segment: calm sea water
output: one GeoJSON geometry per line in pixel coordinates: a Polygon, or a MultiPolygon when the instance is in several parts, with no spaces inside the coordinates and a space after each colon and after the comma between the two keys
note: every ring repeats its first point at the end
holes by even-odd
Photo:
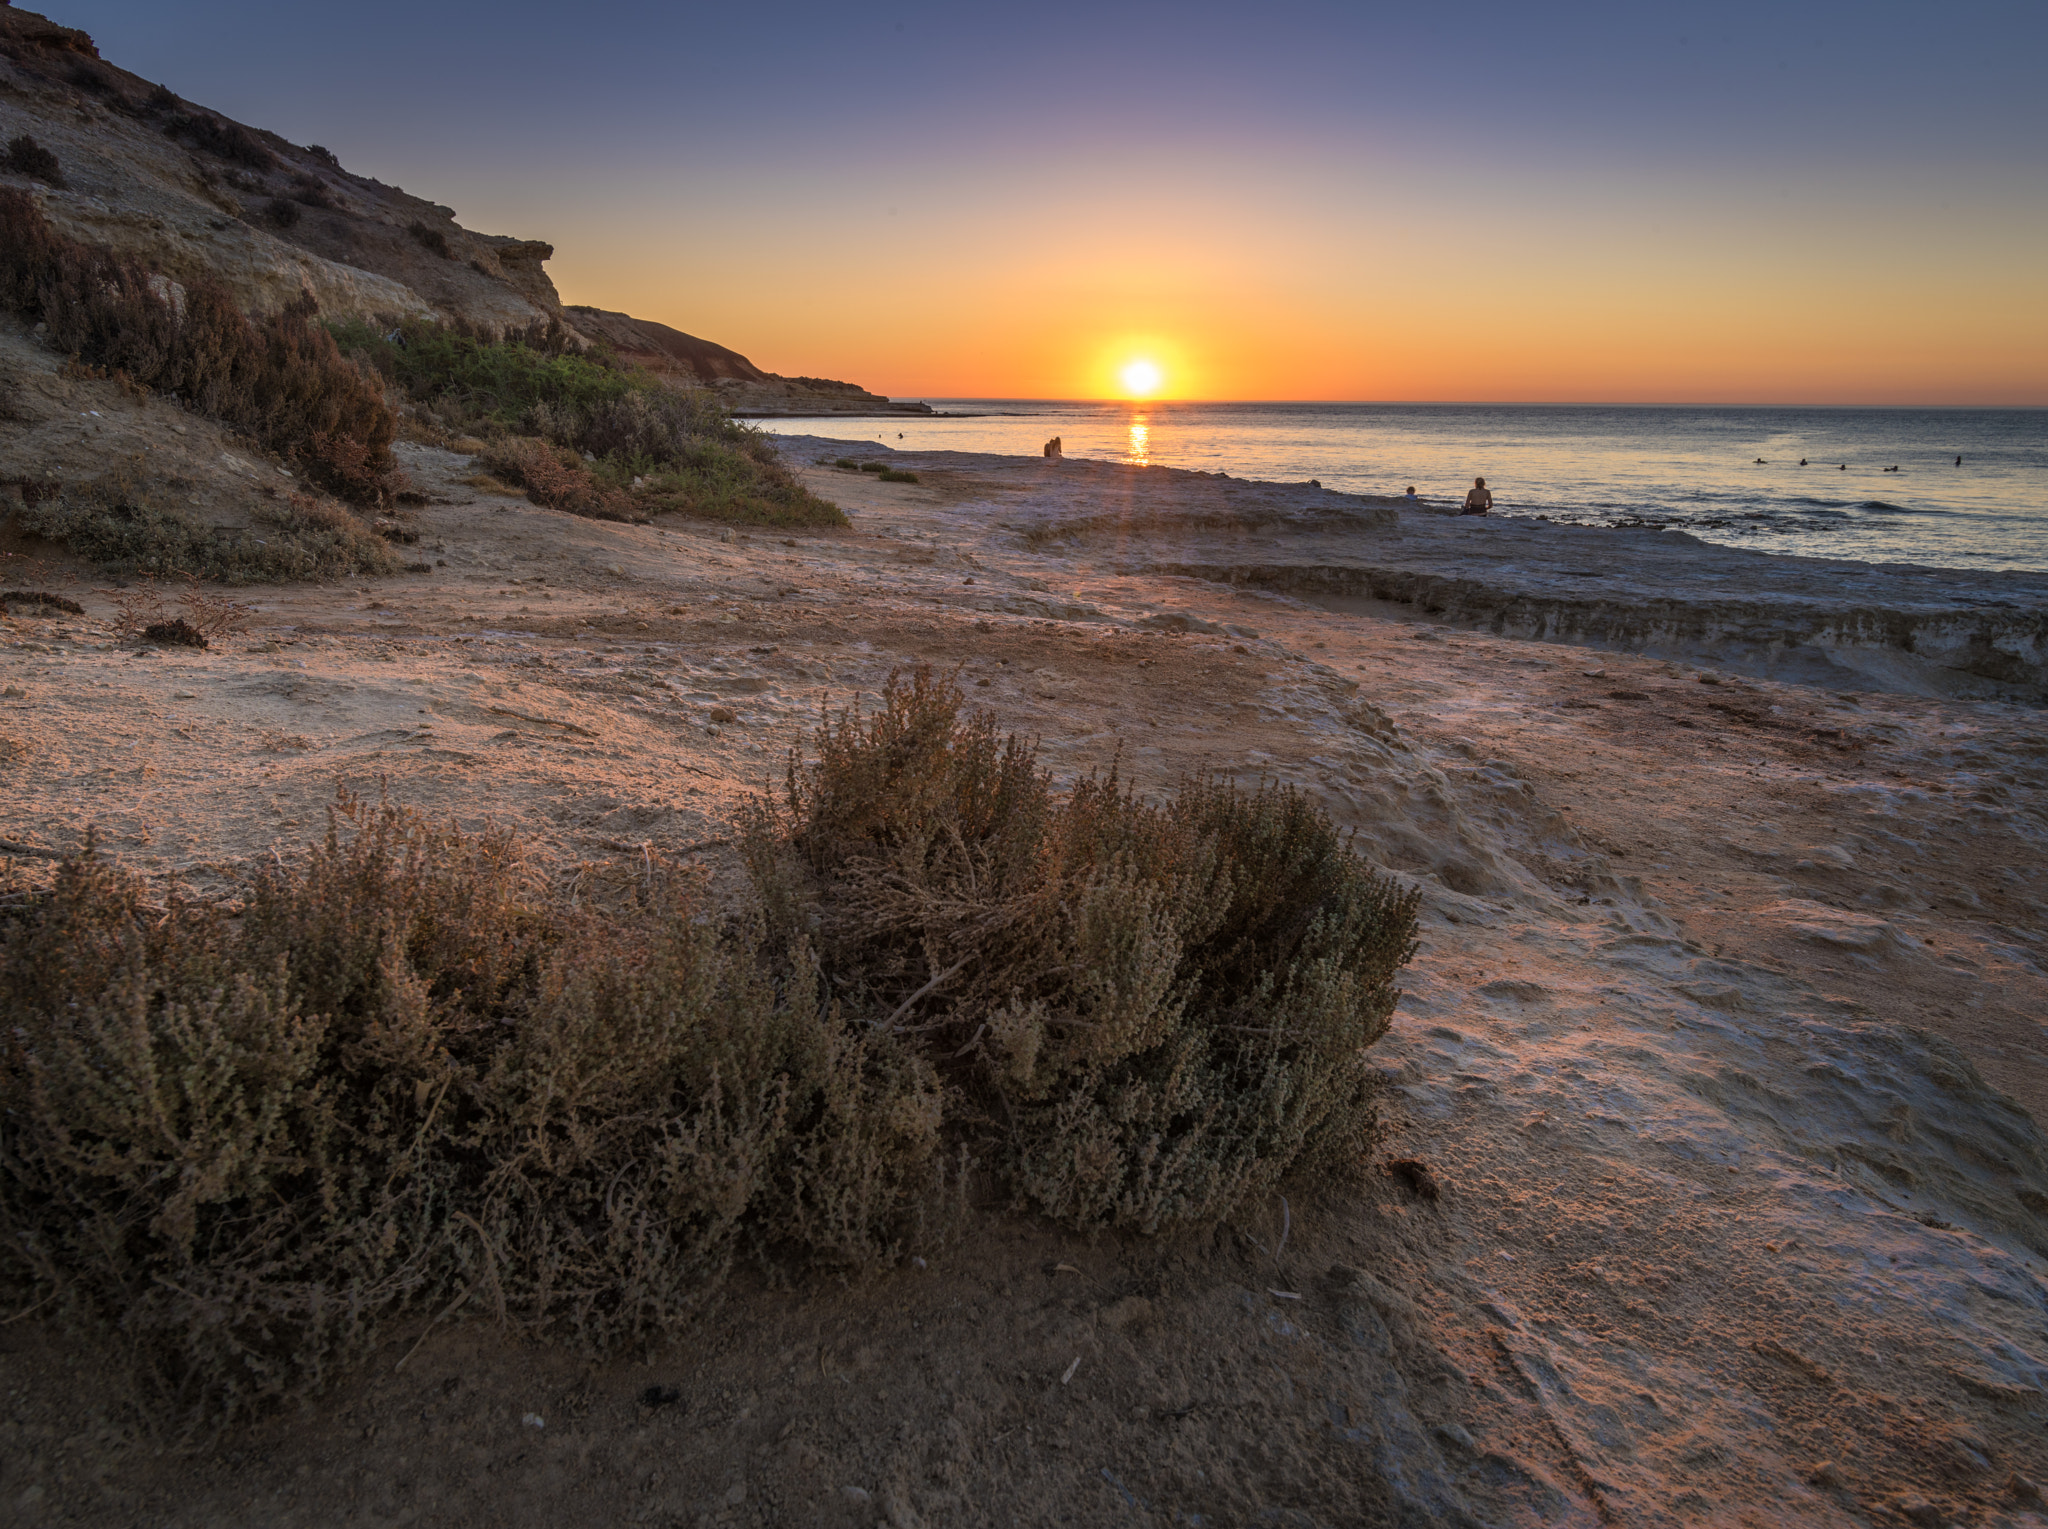
{"type": "Polygon", "coordinates": [[[1957,567],[2048,570],[2048,410],[1875,409],[1205,403],[1127,404],[1014,400],[929,400],[956,417],[763,421],[773,431],[881,441],[896,448],[1038,455],[1047,437],[1062,436],[1066,455],[1212,471],[1271,481],[1314,481],[1349,492],[1400,494],[1411,484],[1432,503],[1458,503],[1476,475],[1494,490],[1496,512],[1602,524],[1631,520],[1683,529],[1706,540],[1782,553],[1957,567]]]}

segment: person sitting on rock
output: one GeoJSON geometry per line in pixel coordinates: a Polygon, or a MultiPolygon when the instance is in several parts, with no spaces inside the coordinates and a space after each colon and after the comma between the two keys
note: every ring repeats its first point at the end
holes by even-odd
{"type": "Polygon", "coordinates": [[[1493,499],[1484,477],[1476,477],[1473,488],[1466,495],[1461,513],[1469,515],[1488,515],[1492,507],[1493,499]]]}
{"type": "Polygon", "coordinates": [[[1411,485],[1406,488],[1404,499],[1404,503],[1411,504],[1419,504],[1420,502],[1415,486],[1411,485]]]}

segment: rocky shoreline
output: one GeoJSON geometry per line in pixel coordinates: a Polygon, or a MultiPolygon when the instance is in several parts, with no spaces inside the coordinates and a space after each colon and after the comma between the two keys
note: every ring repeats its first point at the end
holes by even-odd
{"type": "Polygon", "coordinates": [[[1002,486],[989,508],[1039,550],[1091,566],[1194,578],[1282,595],[1335,611],[1399,608],[1495,634],[1702,661],[1823,686],[2032,702],[2048,701],[2048,574],[1960,570],[1784,556],[1714,545],[1674,530],[1566,525],[1537,519],[1448,516],[1305,484],[1274,484],[1167,468],[945,452],[892,453],[908,466],[970,470],[1002,486]]]}

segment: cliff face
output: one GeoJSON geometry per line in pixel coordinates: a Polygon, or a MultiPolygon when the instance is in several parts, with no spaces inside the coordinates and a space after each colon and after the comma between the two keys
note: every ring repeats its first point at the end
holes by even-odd
{"type": "Polygon", "coordinates": [[[90,36],[35,13],[0,4],[0,145],[26,135],[55,157],[57,172],[0,156],[0,184],[28,188],[59,232],[141,258],[177,281],[208,275],[224,282],[252,312],[271,311],[308,294],[333,318],[418,317],[460,322],[497,335],[555,321],[685,385],[719,386],[753,413],[879,412],[905,408],[850,385],[781,380],[735,352],[650,321],[592,308],[565,309],[543,265],[555,252],[545,241],[476,233],[460,226],[452,209],[346,170],[326,148],[298,145],[198,106],[101,58],[90,36]]]}
{"type": "Polygon", "coordinates": [[[225,282],[251,311],[268,311],[308,293],[332,317],[430,316],[464,321],[497,331],[546,321],[560,312],[559,298],[539,265],[549,246],[471,234],[457,225],[451,210],[348,172],[327,151],[300,146],[206,110],[101,59],[88,35],[10,6],[0,9],[0,141],[27,134],[57,159],[55,178],[0,164],[0,182],[29,187],[58,231],[142,258],[177,280],[208,274],[225,282]]]}

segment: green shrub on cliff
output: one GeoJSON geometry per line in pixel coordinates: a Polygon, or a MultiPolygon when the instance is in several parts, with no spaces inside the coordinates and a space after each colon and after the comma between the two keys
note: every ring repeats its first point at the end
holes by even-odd
{"type": "MultiPolygon", "coordinates": [[[[638,369],[623,367],[604,352],[578,352],[558,326],[497,341],[447,326],[412,321],[387,334],[356,321],[332,327],[344,350],[378,369],[429,420],[452,434],[536,439],[571,453],[562,470],[587,484],[536,488],[513,467],[510,480],[527,485],[537,501],[583,513],[582,505],[596,506],[603,519],[678,512],[702,518],[768,525],[845,525],[842,511],[807,491],[784,466],[767,436],[733,419],[708,390],[679,390],[638,369]],[[572,459],[588,453],[588,471],[572,459]]],[[[533,459],[551,485],[557,476],[547,463],[533,459]]]]}

